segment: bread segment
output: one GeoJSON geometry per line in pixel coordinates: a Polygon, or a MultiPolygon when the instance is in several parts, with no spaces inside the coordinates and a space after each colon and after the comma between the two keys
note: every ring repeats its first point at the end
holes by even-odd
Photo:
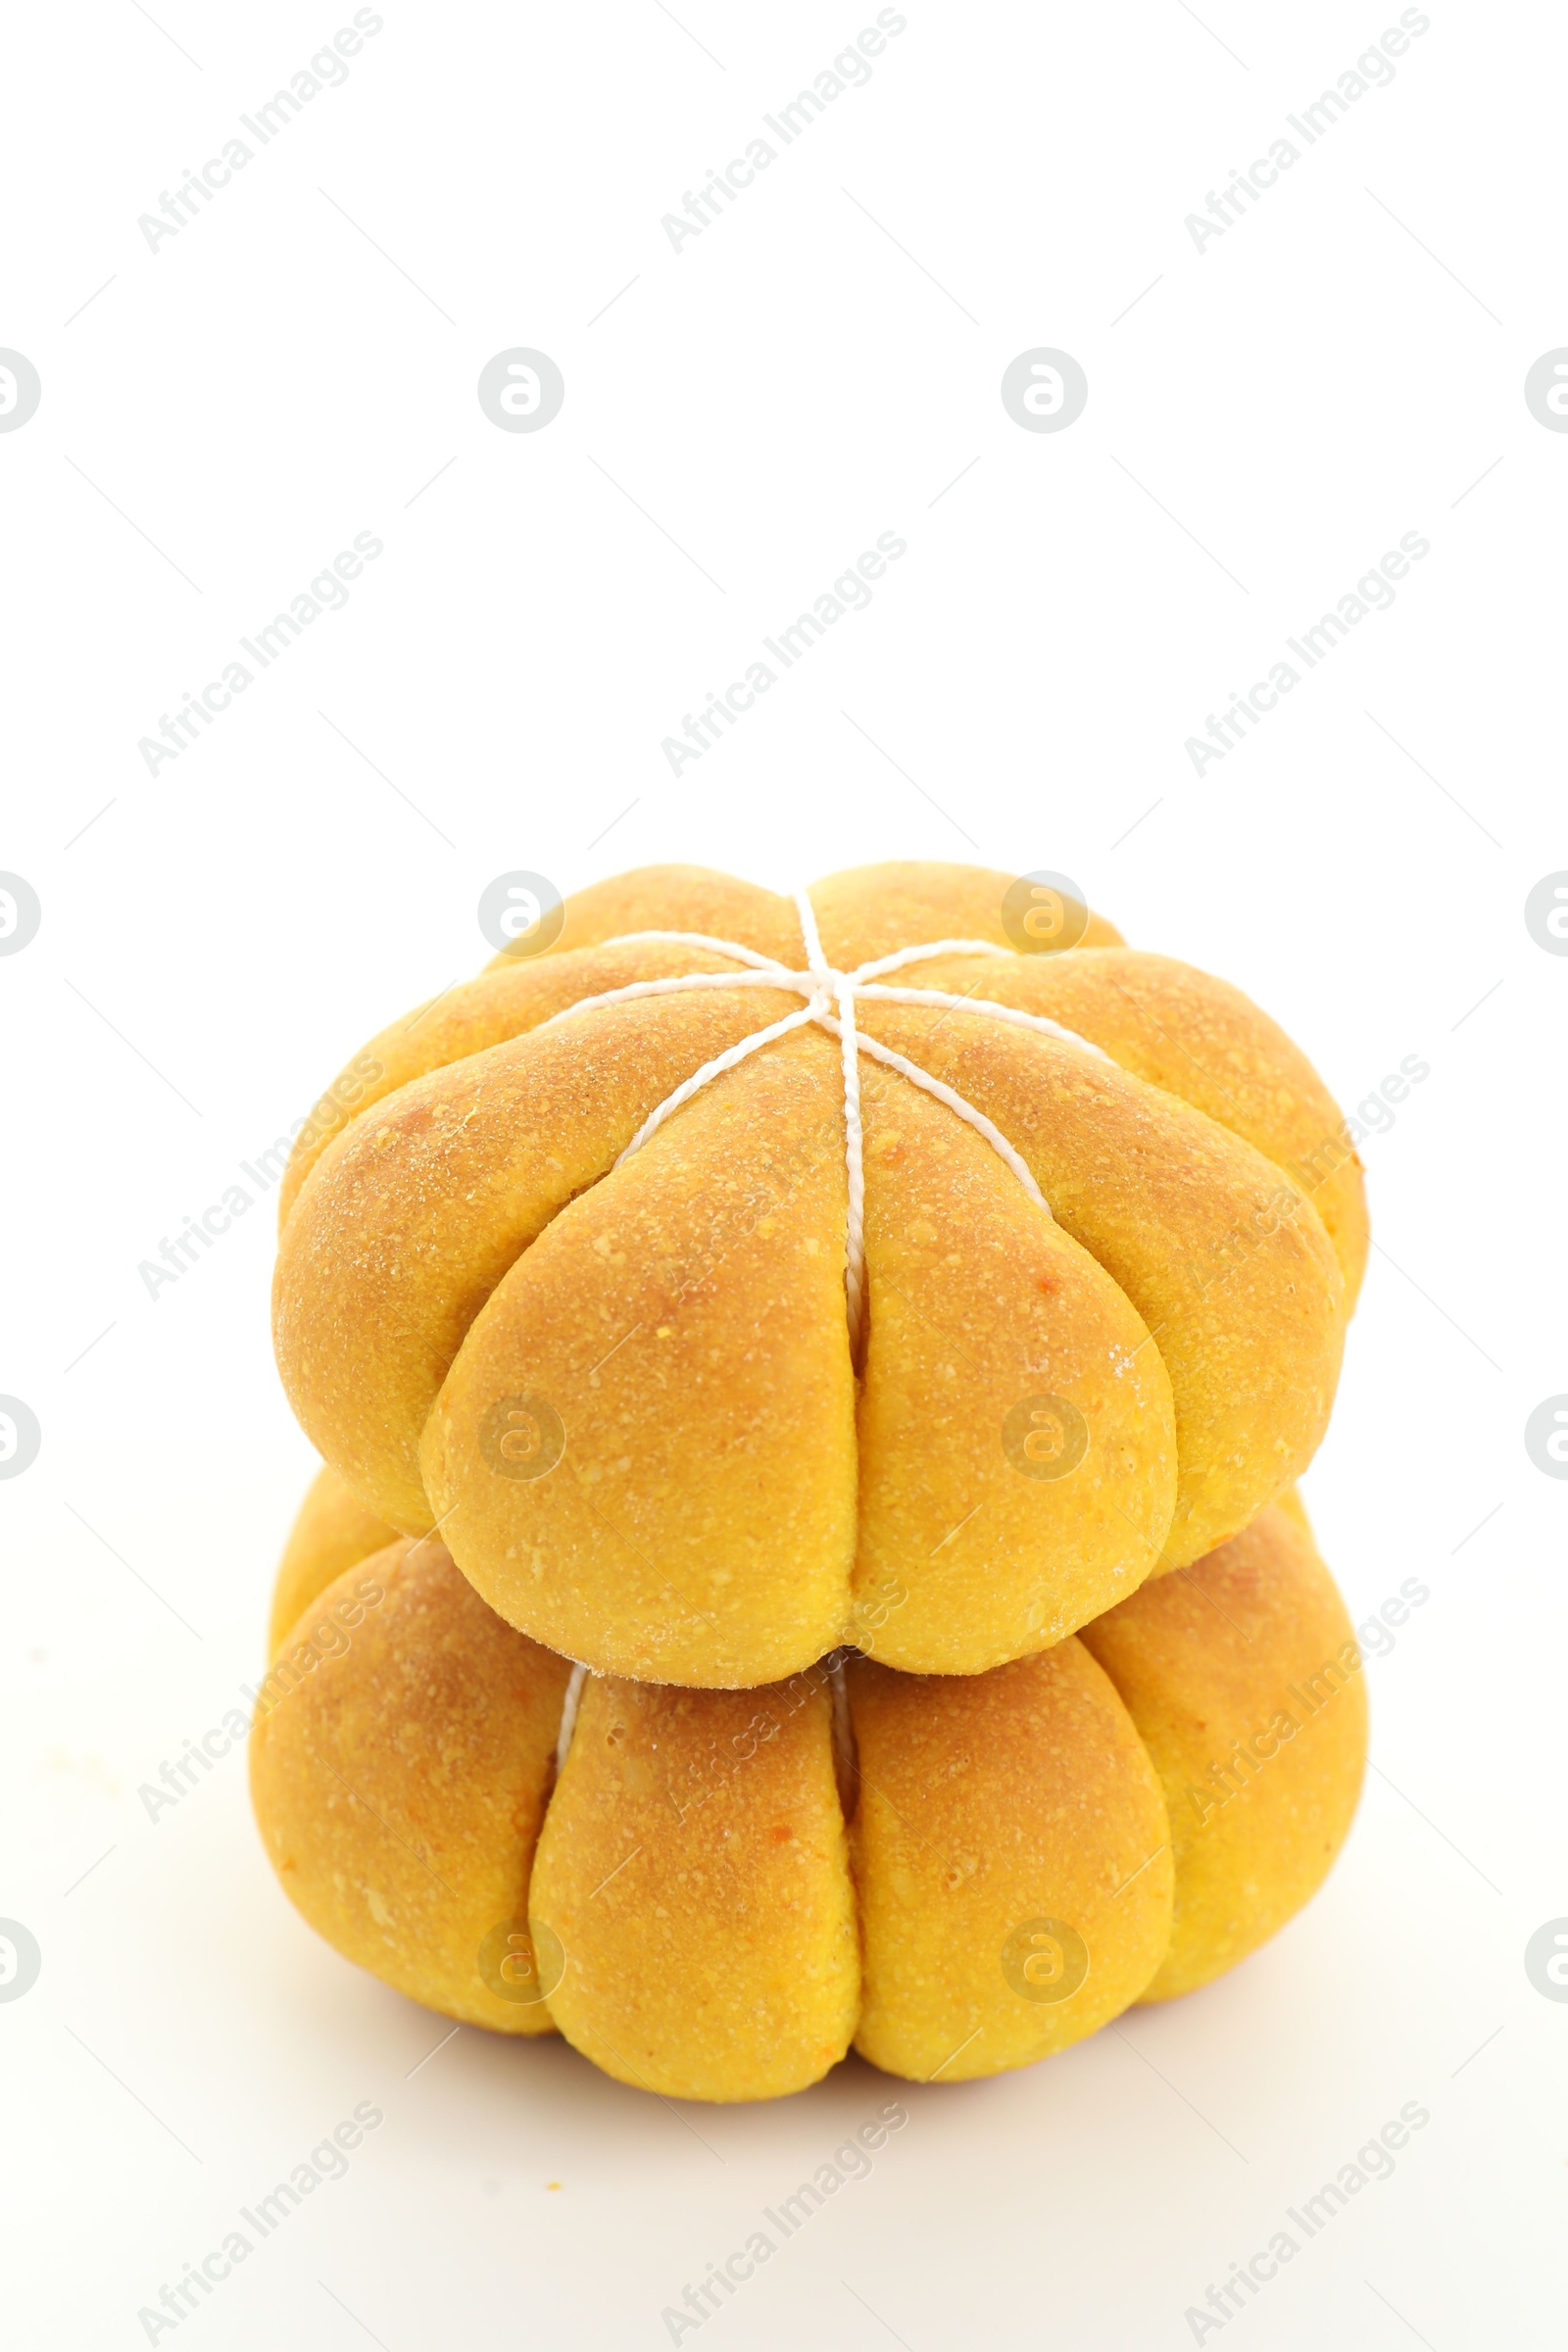
{"type": "Polygon", "coordinates": [[[1120,1698],[1085,1647],[1071,1637],[1051,1650],[975,1677],[904,1677],[863,1661],[849,1670],[859,1789],[851,1835],[864,1948],[864,1997],[856,2045],[876,2066],[922,2081],[957,2081],[995,2074],[1068,2046],[1119,2014],[1150,1983],[1165,1950],[1172,1915],[1169,1836],[1158,1781],[1120,1698]]]}
{"type": "Polygon", "coordinates": [[[1182,1576],[1161,1579],[1084,1630],[1083,1640],[1114,1683],[1162,1780],[1177,1869],[1170,1948],[1143,1998],[1165,1999],[1204,1984],[1260,1945],[1302,1906],[1323,1881],[1348,1830],[1364,1774],[1368,1712],[1360,1655],[1343,1600],[1297,1509],[1276,1507],[1182,1576]]]}
{"type": "Polygon", "coordinates": [[[586,1683],[570,1750],[541,1840],[530,1893],[535,1944],[563,1955],[551,2011],[564,2035],[611,2076],[666,2096],[730,2101],[786,2095],[816,2081],[847,2052],[859,2002],[859,1958],[844,1827],[834,1775],[830,1701],[824,1676],[744,1692],[664,1690],[610,1678],[586,1683]]]}
{"type": "Polygon", "coordinates": [[[475,1594],[438,1542],[399,1542],[352,1567],[318,1594],[285,1640],[261,1693],[250,1748],[253,1804],[270,1860],[296,1908],[339,1951],[431,2009],[499,2032],[527,2034],[551,2031],[548,2009],[529,1993],[525,1916],[533,1850],[551,1786],[556,1739],[569,1665],[501,1623],[475,1594]]]}
{"type": "Polygon", "coordinates": [[[701,1091],[620,1168],[568,1207],[521,1256],[475,1320],[441,1390],[421,1450],[425,1485],[454,1555],[493,1608],[551,1645],[621,1674],[704,1686],[762,1684],[809,1663],[840,1641],[849,1615],[856,1516],[855,1397],[844,1291],[846,1193],[839,1058],[831,1041],[806,1030],[765,1049],[701,1091]],[[549,1430],[560,1456],[538,1476],[496,1457],[497,1433],[512,1397],[549,1430]]]}
{"type": "Polygon", "coordinates": [[[1039,1206],[987,1140],[901,1076],[870,1064],[864,1083],[869,1343],[859,1410],[860,1493],[855,1614],[848,1638],[891,1667],[971,1674],[1051,1644],[1136,1589],[1159,1558],[1176,1497],[1177,1445],[1169,1379],[1157,1348],[1131,1303],[1095,1259],[1039,1206]]]}

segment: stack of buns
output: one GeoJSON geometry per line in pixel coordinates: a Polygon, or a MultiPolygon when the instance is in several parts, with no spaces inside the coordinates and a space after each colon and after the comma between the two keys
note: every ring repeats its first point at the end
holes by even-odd
{"type": "Polygon", "coordinates": [[[821,956],[836,975],[928,943],[888,992],[857,997],[858,1102],[848,1115],[841,1036],[814,1019],[745,1051],[808,996],[723,950],[803,974],[813,951],[794,901],[698,868],[648,868],[568,899],[559,925],[373,1039],[302,1136],[284,1186],[273,1330],[288,1399],[324,1462],[284,1553],[252,1745],[253,1798],[268,1852],[298,1909],[338,1949],[433,2010],[505,2033],[560,2032],[609,2074],[666,2095],[730,2101],[785,2094],[817,2080],[852,2047],[896,2075],[952,2082],[1028,2063],[1091,2033],[1128,2006],[1200,1985],[1272,1935],[1318,1886],[1350,1824],[1366,1750],[1360,1654],[1294,1490],[1325,1430],[1367,1240],[1360,1172],[1338,1110],[1301,1053],[1239,992],[1185,965],[1127,948],[1104,920],[1054,898],[1051,922],[1020,927],[1014,878],[968,867],[895,864],[834,876],[808,893],[821,956]]]}

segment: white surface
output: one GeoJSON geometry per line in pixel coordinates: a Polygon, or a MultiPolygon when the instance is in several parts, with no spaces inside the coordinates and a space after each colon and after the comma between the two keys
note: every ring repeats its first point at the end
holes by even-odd
{"type": "Polygon", "coordinates": [[[44,1973],[0,2018],[10,2341],[102,2352],[146,2341],[135,2315],[362,2100],[385,2114],[354,2160],[174,2333],[221,2347],[658,2346],[662,2309],[890,2096],[909,2124],[702,2332],[703,2345],[1181,2347],[1187,2310],[1409,2100],[1430,2126],[1222,2334],[1226,2347],[1539,2345],[1556,2332],[1568,2013],[1531,1988],[1522,1947],[1568,1905],[1562,1792],[1564,1487],[1526,1458],[1524,1417],[1568,1383],[1560,1201],[1567,967],[1525,933],[1525,893],[1567,859],[1560,719],[1567,442],[1526,413],[1525,368],[1567,337],[1559,240],[1564,22],[1544,7],[1432,8],[1430,32],[1239,224],[1199,254],[1182,220],[1358,56],[1397,9],[1202,7],[930,9],[704,236],[673,254],[659,221],[876,14],[815,0],[784,12],[638,0],[580,10],[386,6],[384,31],[179,237],[149,253],[135,220],[350,18],[322,3],[247,10],[100,0],[12,21],[3,172],[12,230],[0,335],[40,368],[44,404],[0,449],[9,697],[0,860],[40,892],[44,928],[0,973],[9,1094],[1,1386],[40,1415],[40,1458],[4,1484],[3,1913],[38,1936],[44,1973]],[[776,2108],[676,2111],[610,2082],[570,2051],[445,2031],[316,1941],[270,1880],[234,1756],[154,1826],[135,1791],[255,1674],[271,1564],[311,1464],[269,1361],[269,1208],[152,1301],[136,1273],[387,1017],[483,960],[473,906],[495,873],[532,867],[562,885],[677,856],[782,884],[888,854],[1068,870],[1133,938],[1228,975],[1289,1025],[1349,1106],[1412,1054],[1432,1072],[1366,1149],[1379,1243],[1331,1437],[1306,1485],[1325,1548],[1359,1618],[1415,1573],[1433,1593],[1371,1672],[1376,1765],[1348,1850],[1310,1910],[1233,1977],[1026,2074],[953,2089],[900,2086],[859,2066],[776,2108]],[[677,781],[659,742],[885,530],[908,542],[876,593],[677,781]],[[1432,553],[1241,749],[1196,777],[1182,743],[1408,530],[1432,553]],[[194,748],[149,777],[135,743],[362,530],[386,552],[194,748]],[[480,366],[512,344],[555,357],[567,401],[543,433],[500,433],[474,399],[480,366]],[[1082,361],[1090,405],[1063,434],[1021,432],[998,399],[1004,366],[1037,344],[1082,361]]]}

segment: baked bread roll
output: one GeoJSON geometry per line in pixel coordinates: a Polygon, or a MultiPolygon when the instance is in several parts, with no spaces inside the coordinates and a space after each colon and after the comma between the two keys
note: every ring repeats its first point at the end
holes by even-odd
{"type": "Polygon", "coordinates": [[[297,1418],[370,1517],[411,1538],[435,1533],[487,1605],[522,1634],[606,1675],[719,1690],[780,1682],[847,1642],[902,1673],[973,1675],[1049,1649],[1168,1570],[1189,1567],[1253,1522],[1307,1463],[1325,1429],[1367,1239],[1359,1170],[1333,1101],[1291,1041],[1237,991],[1170,959],[1136,953],[1087,910],[1043,954],[1006,914],[1010,878],[967,866],[860,868],[814,886],[806,905],[699,868],[651,868],[580,894],[546,951],[497,962],[375,1038],[319,1103],[287,1170],[273,1299],[276,1357],[297,1418]],[[933,953],[879,974],[843,976],[915,947],[933,953]]]}
{"type": "Polygon", "coordinates": [[[1320,1885],[1349,1827],[1364,1767],[1366,1709],[1359,1656],[1344,1607],[1293,1496],[1180,1575],[1155,1580],[1052,1647],[971,1677],[913,1676],[853,1655],[749,1691],[661,1687],[619,1676],[582,1676],[489,1609],[436,1538],[400,1537],[345,1565],[324,1472],[290,1544],[288,1573],[299,1609],[260,1692],[251,1747],[252,1795],[265,1846],[292,1902],[336,1949],[433,2010],[506,2034],[561,2033],[606,2073],[664,2096],[728,2101],[784,2095],[818,2080],[852,2046],[891,2074],[946,2082],[998,2073],[1068,2047],[1139,2000],[1163,1999],[1210,1981],[1273,1936],[1320,1885]]]}

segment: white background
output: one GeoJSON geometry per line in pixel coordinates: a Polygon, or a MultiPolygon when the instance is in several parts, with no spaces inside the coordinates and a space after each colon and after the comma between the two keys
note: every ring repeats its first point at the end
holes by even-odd
{"type": "Polygon", "coordinates": [[[98,0],[12,20],[0,166],[10,235],[0,332],[42,375],[38,414],[0,442],[8,696],[0,860],[40,894],[40,934],[0,967],[8,1124],[0,1386],[38,1413],[43,1449],[0,1494],[6,1666],[0,1909],[38,1936],[43,1974],[0,2018],[10,2340],[102,2352],[146,2341],[135,2315],[363,2099],[386,2117],[353,2161],[181,2327],[182,2345],[656,2347],[662,2309],[895,2092],[908,2127],[704,2329],[703,2345],[1181,2347],[1192,2306],[1411,2099],[1430,2126],[1225,2331],[1226,2346],[1487,2347],[1546,2341],[1568,2180],[1563,2007],[1527,1982],[1526,1939],[1568,1908],[1562,1791],[1564,1487],[1526,1457],[1525,1416],[1568,1384],[1560,1198],[1563,959],[1526,933],[1526,892],[1568,861],[1560,729],[1568,443],[1526,411],[1526,368],[1564,342],[1560,13],[1434,3],[1429,32],[1241,221],[1199,253],[1183,221],[1397,19],[1395,7],[1135,0],[1115,9],[908,4],[906,31],[719,220],[674,253],[660,221],[875,17],[841,0],[760,13],[717,0],[563,8],[398,4],[359,57],[182,231],[151,252],[136,224],[350,18],[348,8],[98,0]],[[473,908],[492,875],[525,866],[568,889],[634,863],[688,858],[779,886],[888,855],[1069,871],[1133,939],[1227,975],[1288,1025],[1349,1107],[1413,1054],[1432,1071],[1366,1150],[1378,1244],[1331,1436],[1305,1486],[1324,1547],[1359,1618],[1416,1574],[1432,1594],[1370,1673],[1376,1760],[1350,1845],[1309,1911],[1236,1974],[1032,2071],[956,2088],[900,2086],[858,2064],[775,2107],[676,2110],[611,2082],[568,2049],[446,2030],[318,1943],[270,1880],[234,1757],[154,1826],[135,1792],[256,1674],[273,1559],[312,1464],[270,1365],[270,1203],[153,1301],[136,1268],[296,1117],[364,1036],[487,956],[473,908]],[[660,743],[885,530],[909,552],[717,749],[672,777],[660,743]],[[362,530],[384,555],[193,747],[150,776],[136,745],[362,530]],[[1432,552],[1245,743],[1199,777],[1182,746],[1407,531],[1432,552]],[[474,397],[482,364],[514,344],[557,359],[566,405],[542,433],[497,431],[474,397]],[[1090,404],[1065,433],[1020,431],[998,397],[1004,365],[1039,344],[1082,362],[1090,404]]]}

